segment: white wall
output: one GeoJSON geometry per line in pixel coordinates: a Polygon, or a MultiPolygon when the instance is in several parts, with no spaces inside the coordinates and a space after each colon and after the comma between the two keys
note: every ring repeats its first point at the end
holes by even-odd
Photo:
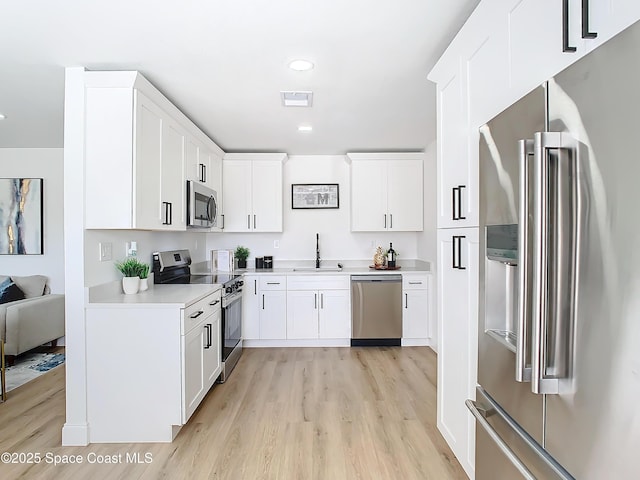
{"type": "Polygon", "coordinates": [[[129,231],[117,230],[85,230],[85,286],[89,287],[121,279],[122,275],[115,269],[115,262],[124,260],[126,256],[126,242],[137,241],[137,256],[139,260],[151,265],[151,254],[155,251],[182,249],[189,249],[194,263],[206,260],[206,234],[201,232],[156,232],[133,230],[129,231]],[[112,246],[112,261],[101,262],[99,255],[99,242],[110,242],[112,246]]]}
{"type": "MultiPolygon", "coordinates": [[[[239,245],[247,246],[250,250],[249,267],[255,256],[273,255],[275,268],[279,260],[305,260],[312,262],[315,258],[315,234],[319,232],[321,256],[325,261],[354,260],[372,260],[376,248],[379,244],[387,249],[391,241],[401,258],[413,259],[418,258],[418,240],[416,232],[374,232],[368,233],[360,232],[352,233],[350,225],[350,167],[344,155],[291,155],[283,165],[283,233],[207,233],[207,260],[212,249],[233,249],[239,245]],[[291,187],[292,183],[339,183],[339,209],[295,210],[291,209],[291,187]],[[278,240],[280,245],[278,249],[274,249],[274,240],[278,240]]],[[[428,260],[435,261],[435,256],[428,260]]]]}
{"type": "Polygon", "coordinates": [[[417,255],[419,259],[429,261],[433,270],[435,269],[437,253],[437,169],[436,142],[431,142],[425,151],[424,168],[424,228],[423,232],[418,233],[417,246],[417,255]]]}
{"type": "Polygon", "coordinates": [[[40,274],[48,277],[52,293],[64,293],[64,241],[63,208],[63,148],[46,148],[38,149],[24,148],[18,149],[0,148],[0,177],[7,178],[43,178],[44,255],[0,255],[0,275],[21,275],[40,274]]]}

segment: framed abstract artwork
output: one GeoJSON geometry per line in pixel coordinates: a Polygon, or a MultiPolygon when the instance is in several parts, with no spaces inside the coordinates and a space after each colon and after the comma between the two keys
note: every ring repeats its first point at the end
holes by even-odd
{"type": "Polygon", "coordinates": [[[0,254],[17,255],[38,255],[43,254],[43,178],[0,178],[0,254]]]}
{"type": "Polygon", "coordinates": [[[339,184],[292,184],[292,209],[316,209],[339,208],[339,184]]]}

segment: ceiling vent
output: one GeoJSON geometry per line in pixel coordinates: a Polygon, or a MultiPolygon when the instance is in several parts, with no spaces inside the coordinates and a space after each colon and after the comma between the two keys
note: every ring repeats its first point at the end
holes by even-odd
{"type": "Polygon", "coordinates": [[[313,98],[313,92],[309,91],[281,91],[280,93],[282,105],[286,107],[311,107],[313,98]]]}

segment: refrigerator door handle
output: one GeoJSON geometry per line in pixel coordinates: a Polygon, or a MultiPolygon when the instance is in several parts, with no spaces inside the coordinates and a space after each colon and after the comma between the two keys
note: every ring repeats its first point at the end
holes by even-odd
{"type": "Polygon", "coordinates": [[[527,467],[518,457],[504,440],[500,436],[487,420],[487,416],[496,413],[495,409],[490,409],[487,411],[478,406],[476,402],[469,399],[466,399],[465,404],[475,418],[478,423],[495,443],[496,445],[507,458],[527,480],[536,480],[536,478],[533,474],[527,467]]]}
{"type": "Polygon", "coordinates": [[[569,333],[573,322],[573,307],[576,264],[575,260],[577,231],[576,220],[578,216],[576,161],[576,143],[568,134],[559,132],[539,132],[534,135],[534,201],[533,205],[534,243],[533,296],[532,300],[533,320],[532,359],[532,392],[538,394],[559,394],[559,379],[568,376],[569,333]],[[568,174],[569,184],[563,185],[564,176],[568,174]],[[553,161],[550,150],[558,152],[553,161]],[[567,309],[562,302],[569,302],[567,309]],[[550,257],[552,264],[554,269],[550,270],[550,257]],[[560,153],[569,154],[563,157],[560,153]]]}
{"type": "Polygon", "coordinates": [[[518,247],[518,293],[517,311],[516,366],[515,379],[519,382],[530,382],[532,372],[530,360],[531,342],[530,334],[531,330],[531,297],[532,253],[529,238],[530,231],[529,224],[530,213],[529,208],[529,193],[531,186],[529,175],[529,164],[534,153],[534,143],[533,139],[519,140],[519,192],[518,247]]]}
{"type": "Polygon", "coordinates": [[[575,478],[547,452],[492,398],[488,394],[482,387],[478,386],[476,390],[476,397],[480,401],[466,400],[465,404],[478,423],[525,478],[536,478],[518,456],[496,430],[487,419],[492,416],[496,416],[495,424],[504,423],[510,432],[515,434],[508,437],[517,436],[527,447],[529,451],[533,454],[555,473],[554,479],[563,480],[575,480],[575,478]]]}

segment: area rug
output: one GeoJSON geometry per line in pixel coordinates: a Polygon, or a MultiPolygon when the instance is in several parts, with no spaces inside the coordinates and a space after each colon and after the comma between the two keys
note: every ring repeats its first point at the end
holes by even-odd
{"type": "Polygon", "coordinates": [[[28,353],[17,357],[14,365],[6,368],[6,392],[10,391],[34,379],[52,369],[64,363],[66,356],[62,353],[28,353]]]}

